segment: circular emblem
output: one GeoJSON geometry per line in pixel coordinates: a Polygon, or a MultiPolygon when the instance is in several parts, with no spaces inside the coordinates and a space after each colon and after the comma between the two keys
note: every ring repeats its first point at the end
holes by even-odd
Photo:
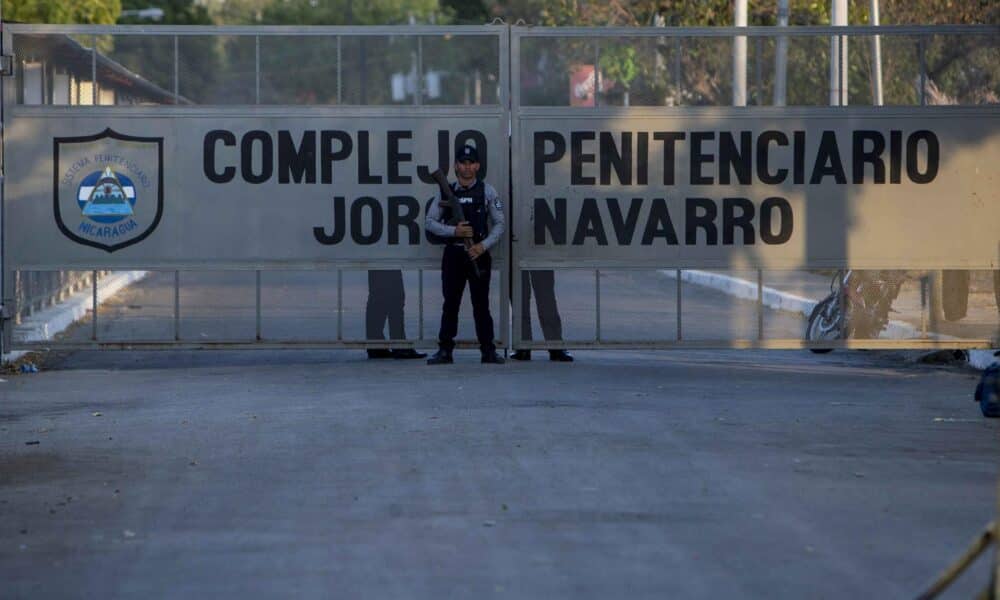
{"type": "Polygon", "coordinates": [[[96,171],[83,178],[78,188],[77,201],[83,215],[95,223],[110,224],[117,223],[134,214],[134,208],[136,201],[135,187],[132,180],[120,173],[114,171],[108,166],[102,171],[96,171]]]}

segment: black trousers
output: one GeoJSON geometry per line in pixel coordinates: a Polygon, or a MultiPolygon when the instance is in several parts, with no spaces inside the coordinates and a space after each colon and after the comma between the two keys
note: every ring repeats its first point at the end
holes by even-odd
{"type": "Polygon", "coordinates": [[[405,295],[402,274],[401,270],[368,270],[368,282],[369,290],[366,307],[366,338],[371,340],[380,339],[385,339],[384,327],[388,320],[390,339],[405,339],[404,316],[405,295]]]}
{"type": "Polygon", "coordinates": [[[469,286],[477,337],[482,351],[487,352],[494,351],[494,325],[489,309],[489,295],[491,264],[491,256],[486,252],[476,260],[481,276],[477,278],[471,263],[463,246],[449,244],[445,247],[442,259],[442,287],[444,300],[439,338],[440,349],[451,351],[455,345],[454,340],[457,334],[459,310],[466,282],[469,286]]]}
{"type": "Polygon", "coordinates": [[[522,291],[521,300],[521,339],[526,340],[533,340],[532,333],[530,303],[532,292],[534,292],[535,300],[542,332],[545,340],[562,340],[562,327],[561,320],[558,310],[554,286],[554,270],[533,270],[531,271],[522,271],[521,287],[522,291]]]}

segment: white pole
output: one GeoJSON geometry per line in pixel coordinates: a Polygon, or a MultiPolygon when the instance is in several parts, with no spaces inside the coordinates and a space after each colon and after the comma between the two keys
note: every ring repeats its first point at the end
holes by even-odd
{"type": "MultiPolygon", "coordinates": [[[[873,70],[873,101],[876,106],[883,106],[882,71],[881,54],[880,35],[873,36],[872,56],[873,70]]],[[[876,27],[880,25],[879,18],[879,0],[870,0],[870,24],[876,27]]]]}
{"type": "MultiPolygon", "coordinates": [[[[747,37],[738,36],[734,38],[733,49],[733,106],[746,106],[747,97],[746,90],[746,67],[747,37]]],[[[736,27],[747,27],[747,0],[734,0],[734,18],[736,27]]]]}
{"type": "MultiPolygon", "coordinates": [[[[777,44],[775,58],[775,74],[774,97],[774,105],[779,106],[786,106],[787,76],[787,56],[788,40],[786,36],[782,35],[777,38],[777,44]]],[[[778,27],[787,28],[789,17],[789,4],[788,0],[778,0],[778,27]]]]}
{"type": "MultiPolygon", "coordinates": [[[[831,36],[830,67],[830,106],[847,106],[847,85],[846,81],[847,61],[847,39],[845,35],[831,36]]],[[[848,21],[848,0],[831,0],[831,26],[846,26],[848,21]]]]}

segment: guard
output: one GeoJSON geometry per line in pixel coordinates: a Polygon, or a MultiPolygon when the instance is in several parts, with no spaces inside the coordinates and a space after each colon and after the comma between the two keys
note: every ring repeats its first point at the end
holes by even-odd
{"type": "Polygon", "coordinates": [[[505,224],[502,203],[495,189],[477,177],[480,166],[477,150],[468,144],[457,150],[454,168],[458,180],[450,186],[462,209],[464,219],[455,227],[447,224],[451,217],[451,207],[441,207],[438,201],[433,202],[426,217],[426,227],[429,232],[445,241],[441,270],[444,302],[439,337],[439,351],[427,360],[428,364],[449,364],[453,362],[454,339],[457,334],[459,310],[466,283],[469,285],[477,336],[480,346],[482,363],[502,364],[505,360],[497,354],[494,343],[494,325],[489,309],[489,293],[491,262],[489,251],[504,234],[505,224]],[[474,243],[466,250],[464,238],[471,238],[474,243]]]}

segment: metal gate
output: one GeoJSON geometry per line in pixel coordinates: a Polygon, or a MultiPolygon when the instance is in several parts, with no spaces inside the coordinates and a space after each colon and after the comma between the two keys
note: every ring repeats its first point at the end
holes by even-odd
{"type": "MultiPolygon", "coordinates": [[[[3,49],[15,58],[3,95],[7,155],[3,207],[5,348],[267,347],[405,347],[433,345],[436,338],[440,249],[423,236],[423,213],[435,190],[428,172],[449,166],[454,146],[470,142],[484,151],[486,178],[507,200],[510,247],[495,249],[492,303],[501,347],[992,347],[998,330],[994,273],[1000,264],[996,162],[1000,155],[1000,26],[728,28],[326,27],[119,27],[7,25],[3,49]],[[830,290],[829,281],[845,268],[868,281],[868,289],[892,289],[881,328],[854,328],[844,340],[805,341],[807,317],[830,290]],[[87,298],[76,325],[55,341],[20,336],[33,311],[74,292],[87,298]]],[[[463,322],[461,336],[471,340],[471,323],[463,322]]]]}
{"type": "Polygon", "coordinates": [[[590,28],[514,28],[511,41],[515,220],[513,334],[514,347],[769,347],[989,347],[997,345],[1000,295],[997,173],[989,164],[1000,152],[1000,79],[991,62],[1000,58],[996,27],[590,28]],[[804,333],[814,311],[840,304],[851,316],[836,340],[806,341],[804,333]],[[852,293],[831,294],[839,271],[852,293]]]}
{"type": "MultiPolygon", "coordinates": [[[[449,169],[453,148],[468,142],[479,147],[483,171],[503,197],[508,197],[508,31],[507,27],[225,28],[169,27],[10,26],[3,34],[15,57],[16,73],[3,100],[8,109],[6,141],[17,150],[9,155],[6,209],[7,285],[4,296],[12,314],[21,316],[18,283],[39,272],[85,272],[90,282],[87,312],[61,340],[18,340],[16,317],[5,330],[14,347],[289,347],[410,347],[428,343],[436,333],[439,284],[424,285],[439,270],[441,250],[424,238],[422,215],[437,190],[429,172],[449,169]],[[136,297],[123,299],[103,290],[103,272],[129,279],[144,278],[136,297]],[[391,341],[378,340],[387,321],[391,341]]],[[[493,306],[503,323],[508,320],[506,250],[494,251],[493,306]]],[[[506,328],[500,328],[500,344],[507,346],[506,328]]]]}

